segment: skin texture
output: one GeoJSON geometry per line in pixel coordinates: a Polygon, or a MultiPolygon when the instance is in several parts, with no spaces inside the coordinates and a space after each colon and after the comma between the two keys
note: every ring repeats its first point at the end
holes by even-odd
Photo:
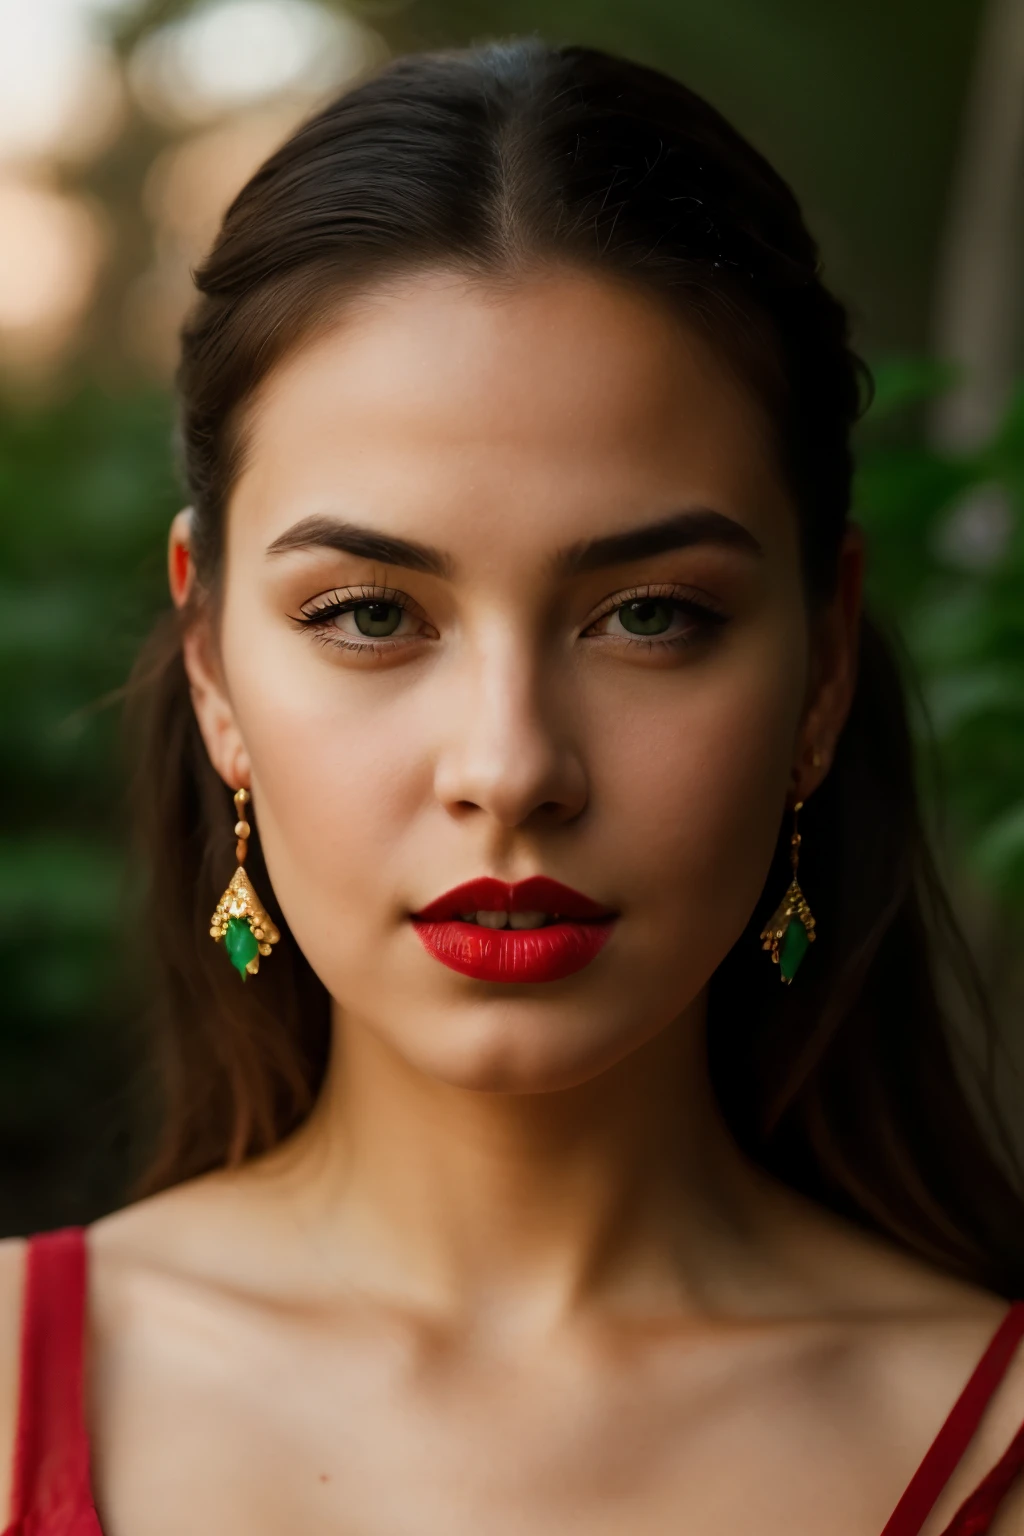
{"type": "MultiPolygon", "coordinates": [[[[223,694],[194,650],[201,720],[222,776],[249,785],[274,888],[309,959],[355,1030],[437,1084],[508,1094],[540,1094],[592,1080],[691,1009],[694,1035],[706,980],[742,928],[763,886],[795,761],[808,667],[806,625],[798,582],[795,525],[771,474],[755,415],[728,380],[652,307],[579,282],[538,287],[536,298],[467,297],[456,279],[439,279],[352,322],[284,366],[254,412],[254,452],[232,500],[221,647],[223,694]],[[423,954],[406,914],[467,877],[486,872],[511,880],[539,871],[559,877],[625,914],[604,956],[564,984],[521,988],[470,986],[423,954]],[[766,548],[762,559],[707,545],[565,584],[544,575],[553,551],[574,541],[656,521],[687,505],[707,504],[748,525],[766,548]],[[639,580],[706,592],[731,618],[719,644],[689,651],[632,643],[618,622],[605,635],[578,638],[604,602],[639,580]],[[328,510],[383,531],[429,541],[458,559],[458,581],[318,552],[265,555],[271,541],[306,515],[328,510]],[[318,644],[288,622],[306,603],[352,583],[402,589],[419,608],[378,659],[318,644]],[[736,419],[734,453],[724,463],[715,420],[736,419]],[[700,380],[689,412],[680,412],[681,370],[700,380]],[[575,346],[542,345],[553,316],[575,346]],[[609,330],[623,354],[611,368],[604,359],[609,330]]],[[[831,740],[847,703],[846,672],[834,678],[812,729],[831,740]]]]}
{"type": "MultiPolygon", "coordinates": [[[[356,304],[277,367],[251,406],[245,467],[231,497],[221,624],[195,626],[185,652],[196,711],[212,761],[230,789],[247,785],[276,895],[305,953],[334,998],[331,1072],[310,1121],[281,1148],[233,1173],[217,1172],[112,1214],[91,1227],[89,1426],[105,1536],[318,1536],[522,1536],[677,1536],[877,1535],[1006,1307],[1002,1299],[953,1281],[791,1195],[743,1160],[711,1098],[701,1040],[708,980],[754,910],[786,807],[822,782],[850,704],[863,563],[860,534],[846,538],[836,600],[811,622],[800,590],[796,520],[757,407],[706,340],[650,299],[590,275],[552,270],[497,289],[427,273],[356,304]],[[505,986],[456,975],[422,950],[407,915],[461,880],[486,873],[510,880],[550,874],[622,913],[612,938],[590,967],[558,983],[505,986]],[[761,553],[705,542],[568,578],[553,569],[565,545],[644,526],[696,505],[715,509],[754,535],[761,553]],[[443,577],[321,548],[267,554],[268,546],[310,515],[330,515],[441,549],[452,567],[443,577]],[[366,588],[409,604],[389,651],[353,653],[331,642],[363,640],[351,615],[317,635],[297,624],[304,610],[366,588]],[[689,647],[633,645],[618,612],[639,586],[712,606],[721,625],[674,610],[669,634],[689,633],[689,647]]],[[[1015,1365],[925,1533],[936,1536],[1024,1418],[1024,1371],[1015,1365]]],[[[0,1244],[0,1429],[11,1430],[21,1243],[0,1244]]],[[[175,602],[189,591],[188,519],[172,528],[168,566],[175,602]]],[[[996,1536],[1024,1528],[1009,1506],[996,1536]]]]}

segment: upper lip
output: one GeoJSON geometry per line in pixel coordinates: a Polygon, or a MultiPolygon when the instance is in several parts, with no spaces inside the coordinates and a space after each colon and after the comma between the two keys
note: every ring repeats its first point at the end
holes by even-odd
{"type": "Polygon", "coordinates": [[[466,882],[446,892],[412,915],[431,920],[455,919],[464,913],[488,910],[512,912],[537,911],[579,919],[593,919],[617,915],[612,910],[595,902],[580,892],[546,876],[536,875],[513,884],[491,877],[481,877],[466,882]]]}

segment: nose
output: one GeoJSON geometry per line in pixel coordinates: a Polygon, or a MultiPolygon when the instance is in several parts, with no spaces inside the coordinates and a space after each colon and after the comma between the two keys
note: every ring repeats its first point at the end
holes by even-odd
{"type": "Polygon", "coordinates": [[[443,736],[435,771],[435,797],[456,818],[483,813],[504,829],[519,828],[533,820],[561,824],[580,816],[588,800],[587,776],[573,730],[576,713],[565,695],[571,677],[555,677],[543,657],[507,635],[464,658],[457,678],[447,678],[443,736]]]}

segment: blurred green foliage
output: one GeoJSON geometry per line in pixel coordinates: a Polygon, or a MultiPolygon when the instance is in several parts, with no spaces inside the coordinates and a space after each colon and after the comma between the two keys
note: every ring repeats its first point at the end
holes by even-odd
{"type": "MultiPolygon", "coordinates": [[[[127,880],[116,693],[155,611],[165,604],[165,532],[181,500],[172,455],[172,405],[161,390],[111,394],[89,385],[46,408],[0,412],[0,744],[6,777],[0,845],[0,927],[6,1006],[0,1046],[0,1133],[13,1174],[0,1189],[0,1230],[23,1231],[98,1214],[119,1200],[139,1108],[138,1077],[145,1054],[140,1027],[147,980],[132,966],[132,888],[127,880]]],[[[1024,390],[989,443],[967,455],[929,447],[924,422],[927,403],[951,378],[928,363],[895,361],[876,367],[878,396],[860,431],[856,510],[869,538],[869,595],[877,610],[900,627],[918,672],[942,762],[961,857],[1003,910],[1024,915],[1024,532],[1016,519],[999,557],[971,565],[955,558],[944,536],[970,496],[999,485],[1018,508],[1024,500],[1024,390]]]]}
{"type": "Polygon", "coordinates": [[[863,426],[854,509],[868,536],[868,594],[877,612],[900,630],[921,685],[926,715],[918,724],[935,742],[958,853],[970,874],[987,888],[994,901],[1024,915],[1024,523],[1024,384],[1019,386],[1000,424],[986,442],[969,452],[944,451],[928,443],[921,409],[957,380],[951,370],[928,362],[895,360],[876,367],[877,395],[863,426]]]}
{"type": "Polygon", "coordinates": [[[0,741],[5,780],[0,827],[0,956],[6,994],[0,1060],[0,1158],[11,1173],[0,1188],[0,1229],[19,1231],[91,1214],[107,1204],[122,1172],[136,1099],[132,1084],[138,1061],[133,1031],[141,994],[123,938],[131,922],[130,895],[124,883],[124,835],[116,705],[109,695],[123,682],[139,640],[163,596],[165,528],[178,500],[170,451],[171,407],[163,392],[135,392],[118,399],[90,386],[45,409],[22,411],[8,403],[0,415],[0,741]]]}

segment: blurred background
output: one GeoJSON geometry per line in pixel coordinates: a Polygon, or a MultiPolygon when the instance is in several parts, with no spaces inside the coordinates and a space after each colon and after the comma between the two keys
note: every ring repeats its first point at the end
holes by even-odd
{"type": "Polygon", "coordinates": [[[0,760],[6,780],[1,805],[0,1233],[23,1232],[96,1217],[120,1202],[145,1116],[145,975],[134,959],[132,878],[126,862],[116,693],[154,613],[165,604],[164,543],[168,520],[181,503],[172,450],[174,341],[199,261],[232,194],[301,118],[398,52],[525,33],[610,48],[674,73],[721,108],[793,184],[823,250],[827,281],[853,309],[857,342],[878,376],[878,398],[859,431],[858,515],[870,534],[872,602],[900,634],[915,687],[923,786],[952,893],[992,991],[1011,1057],[1024,1055],[1024,426],[1024,11],[1019,0],[650,0],[74,0],[0,0],[0,760]]]}

